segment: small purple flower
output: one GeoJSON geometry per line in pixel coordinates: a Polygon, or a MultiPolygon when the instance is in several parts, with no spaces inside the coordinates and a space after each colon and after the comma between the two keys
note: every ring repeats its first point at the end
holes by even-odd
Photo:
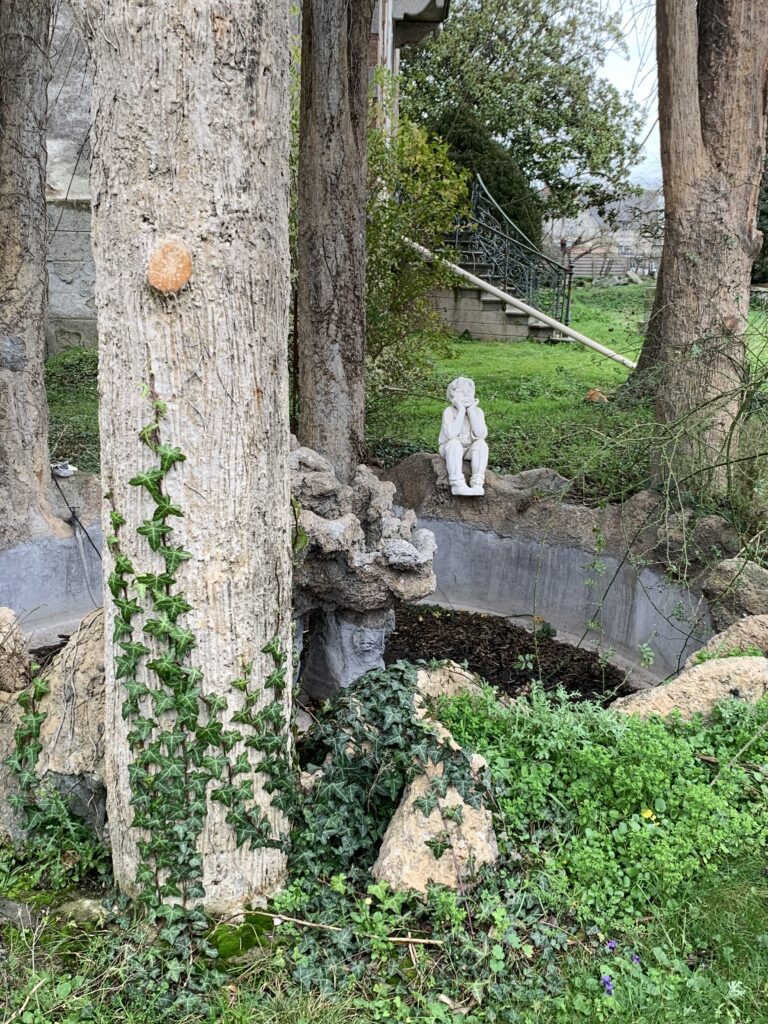
{"type": "Polygon", "coordinates": [[[606,949],[611,952],[615,951],[617,947],[617,941],[612,939],[606,943],[606,949]]]}
{"type": "Polygon", "coordinates": [[[641,962],[640,956],[636,954],[632,954],[631,958],[631,962],[634,964],[639,965],[641,962]]]}
{"type": "Polygon", "coordinates": [[[603,985],[606,995],[611,996],[614,994],[614,988],[611,975],[606,974],[601,975],[601,984],[603,985]]]}

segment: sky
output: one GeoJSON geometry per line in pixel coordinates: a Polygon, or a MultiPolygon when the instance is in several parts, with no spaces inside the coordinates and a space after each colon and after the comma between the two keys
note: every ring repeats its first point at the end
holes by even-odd
{"type": "Polygon", "coordinates": [[[608,10],[621,16],[624,37],[629,55],[610,54],[603,68],[604,76],[622,91],[629,91],[646,112],[645,123],[640,138],[646,140],[643,150],[642,162],[631,172],[633,181],[649,187],[658,187],[661,183],[661,174],[657,117],[657,106],[654,13],[654,0],[605,0],[605,5],[608,10]]]}

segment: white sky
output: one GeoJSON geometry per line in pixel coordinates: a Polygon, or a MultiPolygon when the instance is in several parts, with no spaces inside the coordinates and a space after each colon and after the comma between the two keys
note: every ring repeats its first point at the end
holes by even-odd
{"type": "Polygon", "coordinates": [[[661,183],[661,175],[657,118],[657,90],[655,49],[654,0],[605,0],[606,7],[612,13],[619,13],[623,20],[623,32],[629,55],[623,56],[617,53],[610,55],[603,68],[604,76],[622,91],[629,91],[646,112],[646,120],[640,139],[648,138],[643,150],[643,160],[632,173],[632,180],[650,187],[658,187],[661,183]]]}

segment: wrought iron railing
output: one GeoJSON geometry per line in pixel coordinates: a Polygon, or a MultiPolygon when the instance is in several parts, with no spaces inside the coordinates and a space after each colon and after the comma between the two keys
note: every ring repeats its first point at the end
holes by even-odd
{"type": "Polygon", "coordinates": [[[473,181],[470,216],[457,224],[451,240],[453,248],[459,255],[461,265],[475,275],[565,323],[569,324],[572,280],[572,268],[563,265],[539,251],[531,240],[510,220],[493,198],[479,175],[473,181]]]}

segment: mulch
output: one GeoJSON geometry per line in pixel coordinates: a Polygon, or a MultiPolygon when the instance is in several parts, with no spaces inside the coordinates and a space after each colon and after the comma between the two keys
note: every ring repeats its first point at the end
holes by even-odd
{"type": "Polygon", "coordinates": [[[506,694],[515,697],[529,692],[532,680],[540,679],[545,689],[553,690],[562,685],[566,691],[582,699],[608,703],[616,697],[633,691],[624,683],[624,674],[612,665],[602,662],[594,652],[561,643],[552,637],[552,629],[545,624],[534,634],[502,617],[424,606],[402,604],[396,610],[396,628],[389,638],[385,652],[385,662],[450,659],[467,667],[506,694]]]}

